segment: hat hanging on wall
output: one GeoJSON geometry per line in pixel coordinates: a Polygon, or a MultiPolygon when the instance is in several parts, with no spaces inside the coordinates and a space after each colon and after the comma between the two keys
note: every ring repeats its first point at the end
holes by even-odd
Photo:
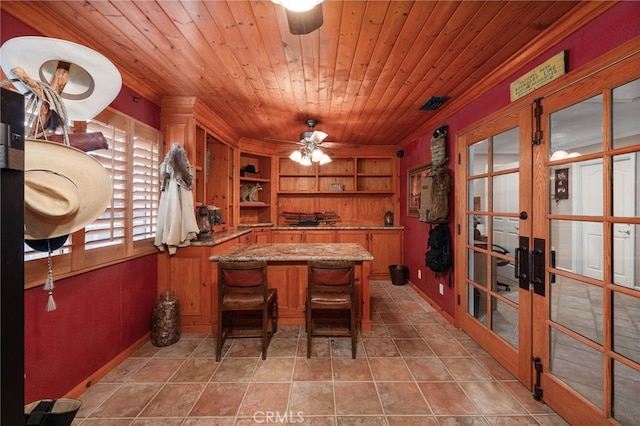
{"type": "Polygon", "coordinates": [[[110,176],[98,160],[82,151],[67,145],[43,140],[25,140],[25,209],[24,222],[26,240],[37,240],[54,238],[69,234],[81,229],[95,220],[104,212],[112,196],[112,185],[110,176]]]}
{"type": "MultiPolygon", "coordinates": [[[[69,79],[60,95],[64,102],[67,112],[68,118],[72,120],[86,120],[94,117],[101,112],[113,101],[120,91],[122,84],[121,75],[115,66],[103,55],[87,47],[69,41],[46,37],[26,36],[7,40],[2,46],[0,63],[5,74],[12,79],[17,78],[11,70],[17,67],[21,68],[32,78],[48,84],[53,80],[53,76],[61,63],[69,64],[69,79]]],[[[19,80],[12,84],[24,95],[31,90],[19,80]]]]}

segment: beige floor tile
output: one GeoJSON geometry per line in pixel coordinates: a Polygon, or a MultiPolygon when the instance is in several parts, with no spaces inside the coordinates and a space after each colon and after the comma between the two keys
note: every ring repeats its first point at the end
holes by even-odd
{"type": "Polygon", "coordinates": [[[136,417],[163,386],[160,384],[149,384],[127,383],[121,386],[91,414],[91,417],[136,417]]]}
{"type": "Polygon", "coordinates": [[[166,384],[150,402],[140,415],[143,417],[165,417],[186,416],[190,411],[200,396],[205,386],[204,382],[197,384],[166,384]]]}
{"type": "Polygon", "coordinates": [[[248,385],[247,383],[212,383],[207,385],[201,396],[189,414],[189,417],[230,416],[236,416],[248,385]]]}
{"type": "Polygon", "coordinates": [[[295,381],[330,381],[332,378],[332,363],[330,358],[296,358],[293,379],[295,381]]]}
{"type": "Polygon", "coordinates": [[[372,374],[375,381],[413,381],[413,378],[403,359],[399,357],[395,358],[369,358],[369,362],[372,374]]]}
{"type": "Polygon", "coordinates": [[[523,425],[568,426],[549,406],[534,401],[529,391],[463,332],[450,324],[408,286],[395,286],[383,281],[372,281],[373,331],[359,332],[356,359],[351,359],[351,339],[343,337],[318,337],[313,339],[312,358],[306,358],[306,334],[303,326],[280,326],[269,347],[266,360],[261,359],[261,340],[254,338],[226,340],[222,362],[215,362],[215,335],[204,333],[184,333],[178,343],[161,349],[147,343],[79,397],[84,402],[72,426],[221,426],[267,424],[296,424],[317,426],[358,425],[366,426],[505,425],[523,425]]]}
{"type": "Polygon", "coordinates": [[[289,410],[296,413],[300,413],[303,417],[310,416],[318,416],[335,415],[333,384],[330,382],[292,382],[291,395],[289,403],[289,410]]]}
{"type": "Polygon", "coordinates": [[[383,414],[382,407],[380,403],[374,382],[337,382],[334,386],[337,416],[364,415],[383,414]]]}
{"type": "Polygon", "coordinates": [[[456,382],[424,382],[418,384],[430,407],[435,415],[475,415],[479,414],[479,410],[467,396],[456,382]]]}
{"type": "Polygon", "coordinates": [[[424,415],[428,415],[432,414],[422,394],[416,384],[412,382],[377,382],[379,395],[384,409],[387,415],[414,415],[419,414],[424,415]]]}
{"type": "Polygon", "coordinates": [[[267,415],[280,416],[278,417],[287,419],[286,412],[289,399],[291,383],[251,383],[248,388],[239,412],[239,416],[244,416],[266,418],[267,415]]]}
{"type": "Polygon", "coordinates": [[[352,359],[350,358],[339,358],[332,360],[333,372],[333,377],[335,381],[369,381],[373,380],[370,368],[367,359],[361,358],[352,359]]]}
{"type": "Polygon", "coordinates": [[[208,382],[219,365],[209,358],[189,358],[179,367],[175,374],[171,377],[170,382],[208,382]]]}
{"type": "Polygon", "coordinates": [[[127,381],[132,383],[149,382],[166,382],[178,369],[184,362],[184,358],[168,359],[152,358],[145,365],[127,379],[127,381]]]}

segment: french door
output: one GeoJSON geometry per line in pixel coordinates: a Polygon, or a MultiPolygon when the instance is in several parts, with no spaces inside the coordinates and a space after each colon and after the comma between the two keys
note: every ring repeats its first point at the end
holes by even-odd
{"type": "Polygon", "coordinates": [[[465,171],[465,179],[458,179],[457,220],[461,227],[456,241],[457,289],[460,299],[458,324],[539,398],[573,424],[608,424],[637,425],[640,412],[640,54],[636,54],[505,116],[483,125],[459,137],[460,169],[465,171]]]}

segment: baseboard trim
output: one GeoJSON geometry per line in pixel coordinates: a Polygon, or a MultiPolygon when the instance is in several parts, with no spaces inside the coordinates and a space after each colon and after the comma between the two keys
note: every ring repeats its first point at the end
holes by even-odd
{"type": "Polygon", "coordinates": [[[150,340],[150,333],[146,333],[146,334],[96,371],[77,385],[63,396],[67,398],[77,398],[93,385],[116,367],[141,347],[150,340]]]}
{"type": "Polygon", "coordinates": [[[445,319],[449,322],[455,327],[458,327],[457,323],[455,318],[445,311],[437,304],[424,293],[414,284],[410,281],[408,281],[409,285],[415,290],[417,294],[437,311],[445,319]]]}

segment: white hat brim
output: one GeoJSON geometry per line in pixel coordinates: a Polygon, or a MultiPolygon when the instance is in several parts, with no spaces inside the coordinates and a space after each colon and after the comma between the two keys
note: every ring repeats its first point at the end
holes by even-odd
{"type": "MultiPolygon", "coordinates": [[[[29,77],[49,84],[51,76],[45,64],[61,61],[75,65],[85,70],[88,75],[76,73],[70,70],[69,80],[61,94],[70,120],[87,120],[94,117],[105,109],[117,97],[122,85],[122,78],[116,67],[105,57],[99,53],[87,47],[69,41],[45,37],[27,36],[14,38],[6,41],[0,48],[1,65],[4,72],[11,80],[17,77],[10,71],[17,67],[22,67],[29,77]]],[[[13,83],[17,90],[24,94],[30,91],[29,87],[18,81],[13,83]]]]}
{"type": "MultiPolygon", "coordinates": [[[[32,210],[25,199],[24,219],[25,229],[25,239],[30,240],[53,238],[72,233],[81,229],[94,221],[104,212],[112,197],[112,186],[111,177],[99,161],[92,156],[80,150],[60,143],[41,140],[25,140],[25,176],[31,171],[50,171],[55,174],[66,177],[75,185],[80,204],[78,209],[72,214],[62,217],[47,217],[37,213],[36,205],[32,210]]],[[[47,177],[44,172],[37,175],[47,177]]]]}

